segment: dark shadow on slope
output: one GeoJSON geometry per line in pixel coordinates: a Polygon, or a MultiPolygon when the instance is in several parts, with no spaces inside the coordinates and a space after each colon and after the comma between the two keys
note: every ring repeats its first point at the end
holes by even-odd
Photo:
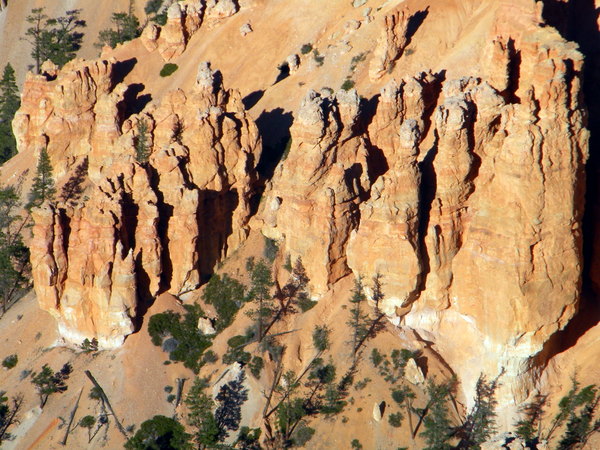
{"type": "Polygon", "coordinates": [[[278,68],[279,72],[277,77],[274,83],[272,84],[274,85],[287,78],[290,74],[290,68],[288,63],[286,62],[282,62],[278,68]]]}
{"type": "Polygon", "coordinates": [[[115,62],[113,70],[113,87],[122,82],[123,82],[126,77],[133,69],[137,63],[137,58],[131,58],[131,59],[115,62]]]}
{"type": "Polygon", "coordinates": [[[245,96],[242,100],[243,105],[246,110],[249,110],[255,106],[261,99],[264,95],[265,91],[263,90],[257,90],[245,96]]]}
{"type": "Polygon", "coordinates": [[[135,114],[139,114],[152,99],[151,94],[138,95],[144,91],[145,87],[142,83],[136,83],[128,86],[128,88],[124,94],[124,99],[120,105],[122,108],[123,119],[126,119],[135,114]]]}
{"type": "Polygon", "coordinates": [[[291,138],[290,129],[293,122],[293,117],[291,112],[286,112],[281,108],[277,108],[271,111],[265,111],[257,118],[256,122],[263,144],[263,150],[260,159],[256,168],[261,178],[266,181],[271,179],[277,166],[283,158],[287,146],[291,138]]]}
{"type": "Polygon", "coordinates": [[[408,22],[406,35],[407,41],[406,48],[410,43],[411,39],[422,24],[429,13],[429,6],[423,10],[416,12],[409,20],[408,22]]]}
{"type": "Polygon", "coordinates": [[[60,197],[61,200],[66,203],[68,202],[71,206],[75,206],[83,191],[83,184],[87,177],[89,165],[87,155],[82,162],[77,166],[73,174],[63,186],[60,197]]]}

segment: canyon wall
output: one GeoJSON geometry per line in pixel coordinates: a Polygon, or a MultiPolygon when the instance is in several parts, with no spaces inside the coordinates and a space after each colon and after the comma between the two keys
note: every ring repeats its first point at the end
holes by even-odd
{"type": "MultiPolygon", "coordinates": [[[[127,81],[126,49],[120,48],[122,58],[88,62],[74,61],[60,70],[46,63],[43,76],[27,75],[22,106],[14,122],[20,152],[36,155],[47,147],[60,188],[57,202],[35,209],[31,248],[34,283],[40,305],[56,317],[63,336],[74,343],[97,336],[102,347],[116,347],[134,330],[136,317],[143,314],[147,299],[164,290],[180,296],[198,287],[220,261],[247,238],[251,223],[293,259],[301,255],[309,277],[311,295],[318,300],[344,277],[363,277],[368,288],[372,276],[381,274],[385,299],[381,306],[391,323],[429,343],[459,378],[467,400],[479,375],[501,376],[500,407],[524,401],[537,378],[531,363],[544,346],[577,312],[581,292],[583,211],[588,138],[586,110],[582,98],[583,54],[544,21],[541,2],[508,0],[498,2],[454,1],[431,3],[416,0],[386,7],[376,22],[368,14],[348,29],[365,34],[373,48],[347,58],[363,76],[355,76],[357,89],[319,89],[313,78],[326,87],[338,66],[342,46],[321,46],[326,63],[317,55],[291,55],[301,64],[285,77],[256,63],[256,53],[239,54],[228,69],[234,73],[250,59],[254,72],[248,74],[247,97],[223,88],[220,74],[201,62],[192,89],[174,89],[151,102],[138,84],[127,81]],[[285,118],[292,115],[289,148],[271,177],[260,179],[256,168],[263,150],[257,126],[249,117],[253,94],[274,124],[262,119],[262,134],[285,135],[285,118]],[[300,89],[305,95],[291,113],[283,108],[300,89]],[[258,213],[252,207],[257,185],[264,189],[258,213]],[[435,20],[424,36],[417,30],[431,18],[435,20]],[[262,77],[268,80],[263,90],[251,84],[262,77]],[[147,162],[138,160],[140,151],[149,153],[147,162]],[[417,35],[424,50],[414,48],[417,35]],[[320,67],[332,60],[329,73],[320,67]],[[365,58],[365,69],[356,67],[365,58]]],[[[194,61],[192,33],[224,40],[223,55],[240,45],[240,26],[251,23],[240,17],[229,37],[205,29],[237,11],[236,3],[224,1],[203,3],[181,2],[170,7],[166,26],[149,25],[132,48],[143,53],[137,74],[158,73],[165,60],[177,61],[183,78],[186,61],[194,61]],[[144,73],[144,58],[161,63],[144,73]]],[[[262,31],[257,13],[247,38],[247,43],[262,31]]],[[[195,35],[197,48],[205,44],[195,35]]]]}

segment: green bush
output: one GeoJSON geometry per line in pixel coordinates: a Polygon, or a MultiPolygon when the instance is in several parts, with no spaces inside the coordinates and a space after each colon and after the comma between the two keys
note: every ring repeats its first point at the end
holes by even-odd
{"type": "Polygon", "coordinates": [[[159,73],[161,77],[167,77],[171,75],[178,69],[178,65],[173,63],[166,63],[163,67],[159,73]]]}
{"type": "Polygon", "coordinates": [[[265,237],[265,245],[263,254],[266,259],[272,263],[275,259],[279,250],[278,244],[275,240],[271,239],[265,237]]]}
{"type": "Polygon", "coordinates": [[[321,55],[317,49],[313,49],[313,57],[316,63],[319,67],[323,65],[325,57],[321,55]]]}
{"type": "Polygon", "coordinates": [[[262,358],[258,356],[254,356],[251,361],[250,360],[249,367],[250,371],[252,374],[256,379],[260,379],[260,375],[262,370],[264,366],[264,362],[262,358]]]}
{"type": "Polygon", "coordinates": [[[198,330],[197,325],[199,318],[205,316],[199,305],[195,304],[193,305],[184,305],[186,311],[183,317],[178,313],[172,311],[168,311],[152,316],[149,321],[148,330],[154,345],[161,346],[165,338],[170,337],[175,341],[176,347],[169,352],[169,358],[174,361],[178,361],[183,362],[184,366],[191,369],[197,373],[202,364],[201,358],[204,351],[212,345],[212,338],[204,335],[198,330]]]}
{"type": "Polygon", "coordinates": [[[190,442],[191,436],[185,432],[184,427],[174,419],[160,415],[156,415],[151,419],[143,422],[140,428],[132,438],[127,441],[125,448],[131,450],[162,449],[169,449],[190,450],[194,448],[190,442]]]}
{"type": "Polygon", "coordinates": [[[3,359],[2,366],[8,369],[12,369],[16,366],[18,362],[18,358],[17,354],[7,356],[4,360],[3,359]]]}
{"type": "Polygon", "coordinates": [[[307,297],[302,297],[298,299],[297,304],[299,308],[300,308],[302,312],[306,312],[313,308],[319,302],[315,301],[314,301],[307,297]]]}
{"type": "Polygon", "coordinates": [[[244,294],[245,288],[243,284],[225,274],[221,277],[216,274],[211,277],[204,290],[202,299],[207,303],[214,306],[218,316],[215,326],[218,333],[232,324],[237,312],[242,306],[245,300],[244,294]]]}
{"type": "Polygon", "coordinates": [[[301,46],[301,52],[304,56],[305,55],[309,53],[313,50],[313,47],[311,43],[307,43],[301,46]]]}
{"type": "Polygon", "coordinates": [[[341,88],[341,89],[347,91],[351,89],[355,86],[355,82],[351,79],[347,79],[342,83],[341,88]]]}
{"type": "Polygon", "coordinates": [[[398,428],[400,427],[402,422],[403,416],[400,412],[396,412],[398,413],[393,413],[388,416],[388,421],[391,426],[398,428]]]}

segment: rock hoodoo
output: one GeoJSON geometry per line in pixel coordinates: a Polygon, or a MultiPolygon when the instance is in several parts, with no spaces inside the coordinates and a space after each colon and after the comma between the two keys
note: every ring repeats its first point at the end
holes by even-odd
{"type": "Polygon", "coordinates": [[[79,187],[70,192],[63,187],[58,204],[34,211],[35,224],[31,248],[34,282],[41,306],[57,317],[63,337],[75,343],[95,336],[102,347],[117,347],[131,331],[139,302],[165,289],[176,295],[197,288],[203,275],[210,274],[215,264],[247,237],[251,197],[256,177],[254,169],[260,156],[260,143],[256,127],[246,116],[238,92],[223,89],[219,75],[206,63],[200,64],[197,83],[191,92],[173,91],[157,105],[148,105],[142,114],[127,116],[121,105],[129,87],[114,82],[115,61],[84,62],[76,61],[67,65],[52,78],[29,75],[25,85],[25,101],[14,122],[20,151],[47,148],[60,184],[79,187]],[[149,154],[148,162],[136,161],[136,149],[142,145],[149,154]]]}

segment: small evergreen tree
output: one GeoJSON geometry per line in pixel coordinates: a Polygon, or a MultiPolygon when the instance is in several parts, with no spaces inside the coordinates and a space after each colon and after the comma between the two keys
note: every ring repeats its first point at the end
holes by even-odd
{"type": "Polygon", "coordinates": [[[209,385],[207,379],[196,377],[193,385],[186,397],[185,402],[188,408],[188,424],[195,429],[193,439],[200,448],[213,447],[219,442],[219,437],[221,433],[219,427],[212,411],[214,407],[214,400],[205,392],[209,385]]]}
{"type": "Polygon", "coordinates": [[[28,281],[25,275],[29,267],[29,253],[27,247],[23,244],[20,232],[27,220],[22,218],[16,212],[21,206],[18,193],[13,187],[0,187],[0,302],[2,315],[19,297],[22,292],[28,285],[28,281]]]}
{"type": "Polygon", "coordinates": [[[419,434],[424,438],[427,444],[424,450],[450,450],[452,447],[448,442],[450,438],[451,426],[448,407],[448,402],[454,383],[450,382],[442,383],[438,385],[430,379],[427,386],[427,392],[429,399],[426,409],[426,415],[422,422],[426,430],[419,434]]]}
{"type": "Polygon", "coordinates": [[[141,34],[141,29],[139,20],[135,15],[133,11],[133,0],[130,0],[129,8],[128,12],[121,12],[113,13],[111,18],[114,28],[104,29],[99,32],[98,43],[94,44],[100,48],[107,45],[114,49],[119,44],[135,39],[141,34]]]}
{"type": "Polygon", "coordinates": [[[39,156],[36,175],[34,179],[31,191],[29,195],[28,209],[41,206],[46,200],[52,201],[56,193],[56,189],[54,185],[52,165],[46,148],[43,148],[39,156]]]}
{"type": "Polygon", "coordinates": [[[20,98],[15,76],[15,71],[9,62],[4,69],[2,78],[0,81],[0,166],[17,153],[16,141],[12,129],[12,122],[16,113],[20,106],[20,98]]]}
{"type": "Polygon", "coordinates": [[[61,393],[67,390],[67,387],[65,382],[69,377],[72,371],[71,365],[67,363],[62,368],[62,369],[54,374],[52,370],[46,363],[42,368],[41,372],[32,374],[32,378],[31,382],[34,384],[40,398],[40,407],[43,408],[47,401],[49,396],[54,393],[61,393]]]}
{"type": "Polygon", "coordinates": [[[367,334],[368,328],[368,315],[363,310],[363,306],[366,302],[366,298],[361,278],[360,277],[355,280],[355,284],[352,298],[351,299],[352,307],[350,311],[351,317],[347,323],[351,329],[351,338],[352,354],[355,359],[361,342],[367,334]]]}
{"type": "Polygon", "coordinates": [[[497,403],[495,399],[495,392],[497,385],[497,380],[487,382],[485,376],[482,374],[477,381],[475,401],[472,409],[468,415],[462,428],[465,436],[461,442],[458,448],[480,449],[482,444],[495,432],[495,408],[497,403]]]}
{"type": "Polygon", "coordinates": [[[13,424],[18,423],[18,414],[21,408],[23,400],[23,396],[19,395],[11,399],[11,403],[8,402],[8,398],[4,396],[5,392],[0,390],[0,445],[5,440],[13,438],[12,437],[8,430],[13,424]]]}
{"type": "Polygon", "coordinates": [[[257,336],[259,343],[264,338],[266,329],[270,319],[273,315],[274,311],[271,300],[270,290],[273,285],[271,270],[263,260],[255,262],[253,258],[249,258],[246,264],[246,268],[250,273],[251,285],[248,298],[257,303],[257,308],[249,312],[249,316],[253,318],[256,323],[257,336]]]}
{"type": "Polygon", "coordinates": [[[27,29],[24,39],[32,45],[31,55],[35,62],[35,69],[36,73],[40,73],[41,66],[44,61],[49,60],[61,67],[75,57],[76,53],[81,47],[83,36],[79,29],[86,26],[86,22],[79,18],[81,10],[72,10],[66,11],[66,15],[56,18],[49,18],[45,13],[44,8],[34,8],[25,20],[32,26],[27,29]]]}
{"type": "Polygon", "coordinates": [[[138,134],[135,140],[135,154],[136,160],[140,163],[146,163],[150,155],[150,150],[148,140],[148,122],[144,119],[139,119],[137,122],[138,134]]]}
{"type": "Polygon", "coordinates": [[[184,427],[174,419],[160,415],[153,416],[153,418],[143,422],[140,428],[133,437],[126,442],[125,448],[129,450],[155,450],[165,449],[192,450],[193,446],[190,442],[190,435],[186,433],[184,427]]]}

